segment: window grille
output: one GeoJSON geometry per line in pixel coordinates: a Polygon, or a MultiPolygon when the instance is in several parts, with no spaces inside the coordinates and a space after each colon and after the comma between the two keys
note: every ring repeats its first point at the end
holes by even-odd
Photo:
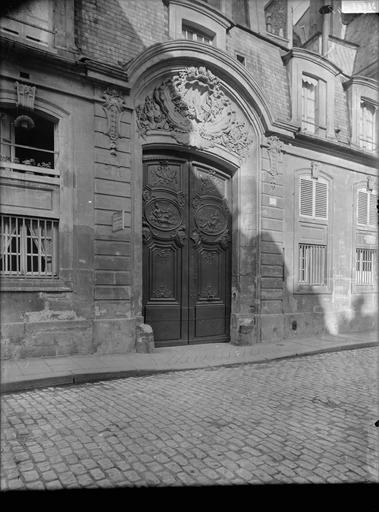
{"type": "Polygon", "coordinates": [[[360,109],[360,127],[359,144],[362,149],[372,152],[376,149],[375,132],[375,124],[376,110],[375,106],[370,104],[366,101],[362,101],[360,109]]]}
{"type": "Polygon", "coordinates": [[[370,249],[356,248],[356,272],[355,281],[357,285],[373,285],[375,281],[374,281],[376,254],[376,249],[370,249]]]}
{"type": "Polygon", "coordinates": [[[182,26],[182,33],[184,38],[190,40],[196,41],[209,44],[212,45],[213,41],[213,36],[204,32],[203,32],[196,28],[188,24],[183,23],[182,26]]]}
{"type": "Polygon", "coordinates": [[[302,84],[302,130],[305,132],[314,134],[316,130],[316,122],[317,100],[317,91],[318,81],[312,78],[303,75],[302,84]]]}
{"type": "Polygon", "coordinates": [[[300,177],[300,191],[299,195],[300,209],[300,215],[317,219],[328,219],[328,183],[319,179],[318,180],[305,177],[300,177]]]}
{"type": "Polygon", "coordinates": [[[326,245],[306,244],[301,243],[299,246],[299,284],[314,285],[326,285],[327,283],[326,249],[326,245]]]}
{"type": "Polygon", "coordinates": [[[357,220],[358,224],[365,225],[370,225],[374,226],[377,222],[378,213],[377,208],[378,197],[376,193],[372,191],[373,192],[363,189],[358,190],[357,213],[357,220]]]}
{"type": "Polygon", "coordinates": [[[53,277],[57,275],[57,255],[58,233],[58,221],[49,219],[43,219],[28,217],[1,215],[0,218],[1,234],[0,265],[0,273],[7,276],[20,277],[53,277]]]}

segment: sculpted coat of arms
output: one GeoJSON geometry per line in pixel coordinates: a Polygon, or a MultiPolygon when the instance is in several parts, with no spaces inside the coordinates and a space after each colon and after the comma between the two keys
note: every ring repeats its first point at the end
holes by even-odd
{"type": "Polygon", "coordinates": [[[171,135],[180,143],[201,148],[220,146],[236,154],[241,158],[246,154],[252,141],[252,134],[245,122],[241,119],[229,98],[223,92],[219,79],[210,71],[204,67],[190,67],[181,71],[176,75],[167,79],[154,89],[151,95],[146,97],[145,102],[136,108],[139,130],[142,136],[152,133],[167,132],[171,135]]]}

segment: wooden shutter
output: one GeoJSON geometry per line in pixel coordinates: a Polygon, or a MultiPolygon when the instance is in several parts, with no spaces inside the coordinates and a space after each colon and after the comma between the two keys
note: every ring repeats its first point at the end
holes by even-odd
{"type": "Polygon", "coordinates": [[[300,178],[300,214],[311,217],[313,213],[313,184],[312,180],[305,178],[300,178]]]}
{"type": "Polygon", "coordinates": [[[378,202],[378,198],[377,194],[371,193],[369,197],[370,202],[369,209],[369,224],[372,225],[376,225],[378,221],[378,208],[377,210],[378,202]]]}
{"type": "Polygon", "coordinates": [[[366,225],[368,222],[368,202],[369,200],[368,193],[362,190],[358,190],[358,223],[366,225]]]}
{"type": "Polygon", "coordinates": [[[14,131],[11,117],[4,113],[0,113],[0,139],[1,143],[0,148],[1,156],[6,160],[12,160],[14,156],[13,151],[14,153],[14,148],[9,144],[14,144],[14,131]]]}
{"type": "Polygon", "coordinates": [[[327,183],[318,181],[316,181],[315,184],[316,189],[315,192],[315,217],[320,218],[327,219],[328,199],[328,188],[327,183]]]}

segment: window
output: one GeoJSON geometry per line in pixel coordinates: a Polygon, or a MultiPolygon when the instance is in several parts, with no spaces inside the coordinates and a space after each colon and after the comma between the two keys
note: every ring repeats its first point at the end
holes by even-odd
{"type": "Polygon", "coordinates": [[[359,144],[361,148],[367,151],[373,151],[376,149],[375,132],[375,125],[376,109],[374,105],[362,99],[360,106],[360,119],[359,140],[359,144]]]}
{"type": "Polygon", "coordinates": [[[299,205],[300,215],[303,216],[315,219],[328,219],[328,183],[321,178],[315,179],[304,177],[300,177],[300,182],[299,205]]]}
{"type": "Polygon", "coordinates": [[[287,0],[271,0],[264,8],[265,18],[266,32],[282,38],[287,38],[287,0]]]}
{"type": "Polygon", "coordinates": [[[6,16],[2,17],[0,21],[0,29],[4,34],[8,34],[20,37],[28,41],[45,46],[51,45],[54,33],[52,29],[52,8],[50,0],[36,0],[25,2],[18,7],[9,10],[6,16]]]}
{"type": "Polygon", "coordinates": [[[182,26],[182,30],[183,36],[186,39],[200,42],[210,44],[212,45],[212,43],[214,36],[209,32],[207,33],[187,23],[183,22],[182,26]]]}
{"type": "Polygon", "coordinates": [[[318,84],[318,80],[312,78],[305,75],[303,75],[302,80],[302,122],[301,127],[304,132],[314,134],[316,130],[317,118],[317,106],[318,84]]]}
{"type": "Polygon", "coordinates": [[[232,16],[235,23],[241,25],[249,27],[250,26],[249,17],[249,8],[247,0],[232,0],[232,16]]]}
{"type": "Polygon", "coordinates": [[[378,205],[378,197],[376,192],[367,190],[363,188],[358,190],[357,213],[357,220],[358,224],[362,225],[366,225],[375,226],[377,222],[378,216],[377,203],[378,205]]]}
{"type": "Polygon", "coordinates": [[[19,277],[47,277],[51,278],[57,276],[57,251],[58,229],[58,221],[49,219],[41,219],[37,218],[5,215],[1,215],[1,229],[0,272],[2,275],[19,277]]]}
{"type": "Polygon", "coordinates": [[[326,277],[326,271],[327,267],[326,262],[326,245],[309,244],[299,243],[299,275],[298,280],[299,284],[312,285],[326,285],[327,278],[326,277]]]}
{"type": "Polygon", "coordinates": [[[0,113],[0,151],[1,167],[6,166],[5,162],[9,162],[9,167],[16,169],[19,171],[28,170],[25,166],[40,167],[44,174],[49,174],[48,169],[54,169],[55,160],[54,143],[54,124],[48,120],[35,116],[17,116],[12,113],[6,113],[0,113]],[[27,129],[23,126],[23,122],[29,123],[29,128],[27,129]]]}
{"type": "Polygon", "coordinates": [[[376,254],[376,250],[372,249],[356,248],[356,264],[355,283],[358,285],[371,285],[375,284],[375,272],[376,254]]]}

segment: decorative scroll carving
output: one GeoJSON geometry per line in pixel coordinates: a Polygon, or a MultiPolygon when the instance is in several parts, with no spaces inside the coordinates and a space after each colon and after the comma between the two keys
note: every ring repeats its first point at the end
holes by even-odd
{"type": "Polygon", "coordinates": [[[184,206],[185,202],[185,197],[183,192],[178,192],[177,194],[177,198],[179,206],[182,207],[184,206]]]}
{"type": "Polygon", "coordinates": [[[170,250],[168,249],[161,249],[161,250],[156,252],[156,255],[163,261],[167,262],[170,255],[170,250]]]}
{"type": "Polygon", "coordinates": [[[231,236],[229,230],[227,230],[219,237],[218,241],[223,249],[226,249],[230,243],[231,241],[231,236]]]}
{"type": "Polygon", "coordinates": [[[272,189],[275,189],[277,185],[277,178],[279,174],[279,165],[282,161],[282,156],[283,142],[276,136],[270,136],[267,140],[263,146],[267,148],[268,155],[269,161],[269,166],[268,173],[270,176],[270,182],[272,189]]]}
{"type": "Polygon", "coordinates": [[[37,87],[33,86],[16,82],[15,85],[17,93],[17,107],[21,107],[22,109],[34,111],[34,107],[36,88],[37,87]]]}
{"type": "Polygon", "coordinates": [[[177,169],[169,167],[167,162],[162,162],[157,169],[153,170],[154,176],[154,185],[158,185],[174,186],[174,188],[177,184],[177,169]]]}
{"type": "Polygon", "coordinates": [[[169,231],[177,228],[181,224],[182,220],[180,212],[177,206],[172,202],[166,199],[162,198],[160,199],[154,200],[148,203],[145,208],[146,218],[150,225],[160,230],[169,231]]]}
{"type": "Polygon", "coordinates": [[[186,237],[186,233],[184,228],[183,226],[179,229],[178,229],[175,235],[175,240],[179,246],[179,247],[183,247],[184,245],[184,241],[186,237]]]}
{"type": "Polygon", "coordinates": [[[202,290],[201,293],[202,296],[206,296],[208,299],[212,299],[216,297],[217,293],[217,291],[215,287],[212,284],[208,283],[207,284],[202,290]]]}
{"type": "Polygon", "coordinates": [[[144,201],[148,202],[152,197],[152,195],[151,190],[150,190],[147,188],[146,187],[143,191],[143,197],[144,201]]]}
{"type": "Polygon", "coordinates": [[[213,265],[215,261],[216,257],[216,253],[207,251],[202,253],[202,257],[205,264],[209,265],[213,265]]]}
{"type": "Polygon", "coordinates": [[[180,143],[201,148],[220,146],[238,155],[240,159],[245,156],[252,141],[252,134],[245,122],[238,119],[238,115],[232,104],[223,91],[219,79],[204,67],[187,67],[176,75],[167,79],[155,88],[151,96],[146,97],[145,102],[136,108],[139,129],[142,136],[154,132],[168,132],[180,143]]]}
{"type": "Polygon", "coordinates": [[[310,165],[311,169],[311,175],[313,179],[318,179],[319,175],[320,167],[320,163],[315,161],[311,161],[310,165]]]}
{"type": "Polygon", "coordinates": [[[193,231],[191,237],[195,244],[195,246],[199,246],[201,242],[201,238],[199,233],[197,231],[193,231]]]}
{"type": "Polygon", "coordinates": [[[143,241],[144,243],[148,243],[151,239],[152,238],[152,234],[150,228],[146,222],[143,222],[142,233],[143,241]]]}
{"type": "Polygon", "coordinates": [[[172,294],[170,290],[169,290],[167,286],[162,284],[158,288],[154,289],[152,295],[156,298],[168,298],[172,296],[172,294]]]}
{"type": "Polygon", "coordinates": [[[196,224],[200,230],[204,233],[208,235],[215,235],[219,234],[224,231],[227,225],[227,219],[221,209],[219,205],[209,204],[207,205],[202,205],[197,211],[195,215],[196,224]]]}
{"type": "Polygon", "coordinates": [[[124,100],[119,91],[113,88],[109,88],[104,91],[103,97],[105,100],[103,106],[105,112],[107,117],[108,123],[107,135],[109,136],[111,142],[110,145],[110,150],[111,154],[115,156],[117,153],[117,141],[120,135],[119,133],[121,113],[125,110],[126,106],[124,100]]]}

